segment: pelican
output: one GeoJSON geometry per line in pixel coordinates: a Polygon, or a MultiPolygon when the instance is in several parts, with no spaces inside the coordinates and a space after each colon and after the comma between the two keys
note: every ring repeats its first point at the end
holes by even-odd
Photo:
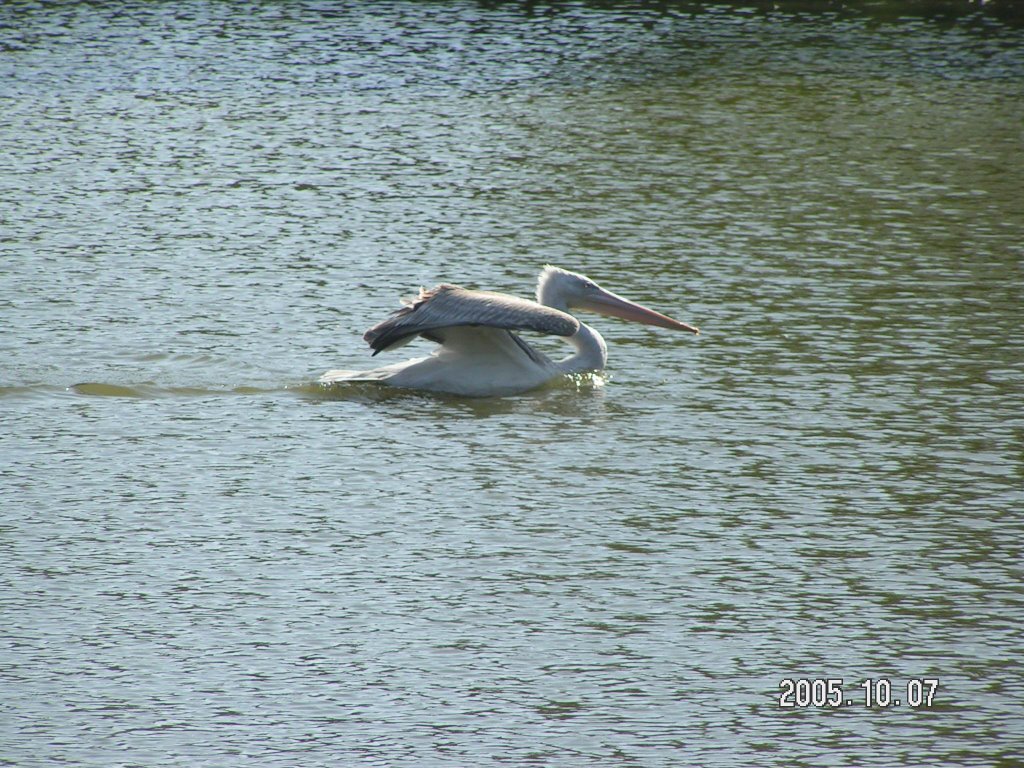
{"type": "Polygon", "coordinates": [[[470,290],[445,282],[430,290],[421,289],[418,299],[403,301],[404,306],[365,332],[364,338],[375,354],[402,346],[420,335],[440,346],[430,355],[367,371],[331,370],[319,378],[322,385],[343,382],[377,382],[396,387],[469,396],[497,396],[515,394],[534,389],[560,376],[600,371],[607,365],[607,346],[599,333],[570,314],[571,310],[583,310],[669,329],[699,333],[698,329],[618,296],[583,275],[548,265],[539,273],[535,302],[495,292],[470,290]],[[516,331],[530,331],[564,337],[575,353],[557,361],[551,360],[520,337],[516,331]]]}

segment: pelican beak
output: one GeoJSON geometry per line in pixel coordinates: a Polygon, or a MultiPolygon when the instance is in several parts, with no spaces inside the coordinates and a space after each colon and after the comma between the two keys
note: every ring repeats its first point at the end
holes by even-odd
{"type": "Polygon", "coordinates": [[[695,334],[699,333],[699,329],[691,325],[677,321],[667,316],[638,304],[622,298],[608,291],[599,288],[595,293],[575,303],[577,307],[604,315],[623,319],[634,322],[670,329],[687,331],[695,334]]]}

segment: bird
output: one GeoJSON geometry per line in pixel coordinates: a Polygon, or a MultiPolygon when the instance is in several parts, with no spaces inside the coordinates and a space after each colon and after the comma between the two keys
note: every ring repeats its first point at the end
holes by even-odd
{"type": "Polygon", "coordinates": [[[605,290],[587,276],[546,264],[539,274],[535,301],[495,292],[468,289],[444,282],[429,290],[421,288],[417,299],[403,301],[403,306],[363,335],[374,355],[403,346],[420,336],[439,345],[430,355],[366,371],[330,370],[318,379],[321,385],[373,382],[399,388],[472,397],[507,396],[532,390],[560,377],[600,371],[607,365],[607,347],[602,335],[570,314],[574,310],[583,310],[668,329],[699,333],[699,328],[676,320],[605,290]],[[575,351],[562,360],[552,360],[525,341],[517,331],[528,331],[563,337],[575,351]]]}

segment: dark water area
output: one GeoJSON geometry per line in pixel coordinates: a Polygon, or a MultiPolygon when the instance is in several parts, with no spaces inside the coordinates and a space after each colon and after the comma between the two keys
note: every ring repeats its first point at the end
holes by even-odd
{"type": "MultiPolygon", "coordinates": [[[[21,766],[1016,765],[1023,748],[1024,340],[1024,37],[1015,3],[197,3],[5,3],[0,8],[0,695],[0,763],[21,766]],[[316,384],[323,370],[372,365],[361,334],[420,286],[447,281],[529,297],[544,263],[582,271],[616,292],[701,327],[698,338],[584,315],[609,343],[608,371],[514,397],[473,399],[316,384]]],[[[395,362],[431,349],[420,342],[372,360],[395,362]]],[[[530,338],[553,355],[562,342],[530,338]]]]}

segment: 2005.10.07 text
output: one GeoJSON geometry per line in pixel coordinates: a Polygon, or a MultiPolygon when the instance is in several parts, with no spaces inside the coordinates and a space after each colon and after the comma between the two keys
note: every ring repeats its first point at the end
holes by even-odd
{"type": "Polygon", "coordinates": [[[906,706],[913,708],[926,708],[932,706],[939,683],[938,678],[911,678],[902,686],[896,686],[889,678],[865,679],[856,686],[857,693],[848,695],[844,691],[844,682],[842,678],[785,678],[778,683],[781,690],[778,700],[780,708],[836,708],[859,705],[869,708],[882,708],[906,706]]]}

